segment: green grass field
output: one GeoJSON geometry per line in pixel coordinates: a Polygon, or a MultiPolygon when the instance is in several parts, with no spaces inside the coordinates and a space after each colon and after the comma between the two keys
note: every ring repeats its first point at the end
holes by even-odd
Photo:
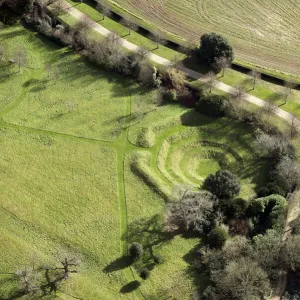
{"type": "Polygon", "coordinates": [[[20,26],[14,26],[1,29],[0,38],[9,48],[11,54],[15,45],[22,44],[27,48],[27,66],[18,71],[15,65],[1,65],[0,86],[0,145],[2,154],[0,159],[1,185],[0,216],[2,221],[0,227],[0,299],[8,299],[14,285],[8,273],[32,264],[43,266],[53,263],[57,253],[66,251],[77,254],[83,262],[78,272],[61,286],[56,296],[50,295],[46,299],[65,299],[67,293],[69,299],[160,299],[170,297],[187,300],[196,287],[205,288],[208,278],[194,274],[190,267],[199,238],[178,236],[172,238],[165,232],[163,216],[165,201],[174,198],[174,187],[185,184],[197,189],[206,176],[221,168],[228,168],[238,175],[242,184],[242,197],[249,198],[255,194],[256,188],[264,183],[264,163],[256,159],[255,150],[253,146],[254,133],[245,126],[225,118],[212,119],[175,104],[157,106],[152,103],[155,92],[141,87],[127,79],[95,67],[73,52],[60,48],[39,35],[20,26]],[[131,267],[126,258],[128,246],[133,241],[141,242],[145,249],[145,255],[139,263],[131,267]],[[152,269],[150,278],[143,282],[138,275],[139,269],[146,266],[152,269]],[[146,127],[152,135],[149,148],[140,147],[140,139],[148,140],[149,136],[143,136],[146,127]],[[153,255],[163,255],[165,263],[154,266],[153,255]],[[132,288],[135,279],[141,282],[139,288],[132,288]],[[51,64],[50,75],[45,69],[45,64],[51,64]]]}
{"type": "Polygon", "coordinates": [[[235,49],[237,58],[252,63],[284,72],[294,73],[299,75],[300,65],[300,55],[297,34],[300,25],[298,16],[300,11],[300,3],[296,0],[287,1],[281,0],[275,2],[270,0],[258,1],[243,1],[233,0],[224,2],[216,1],[206,1],[202,0],[196,1],[162,1],[158,0],[126,1],[106,1],[109,3],[115,4],[146,22],[150,23],[178,36],[196,41],[199,41],[199,37],[204,33],[209,32],[217,32],[227,37],[235,49]]]}

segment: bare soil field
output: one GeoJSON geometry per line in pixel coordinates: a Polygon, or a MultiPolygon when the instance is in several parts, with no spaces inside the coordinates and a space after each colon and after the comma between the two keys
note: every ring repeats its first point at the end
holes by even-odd
{"type": "Polygon", "coordinates": [[[223,35],[229,39],[235,50],[236,58],[258,65],[284,72],[292,73],[300,75],[300,41],[299,37],[300,27],[300,2],[297,0],[252,0],[254,1],[246,0],[242,1],[238,0],[232,0],[228,1],[220,0],[185,0],[181,1],[177,0],[172,1],[166,0],[115,0],[113,2],[149,23],[156,25],[162,29],[183,38],[187,40],[191,40],[198,43],[200,37],[203,33],[210,32],[216,32],[223,35]]]}

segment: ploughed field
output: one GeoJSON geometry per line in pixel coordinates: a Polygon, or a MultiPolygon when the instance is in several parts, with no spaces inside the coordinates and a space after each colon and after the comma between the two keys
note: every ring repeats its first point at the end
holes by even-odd
{"type": "Polygon", "coordinates": [[[242,1],[238,0],[231,0],[227,1],[221,0],[176,0],[172,1],[168,0],[115,0],[114,2],[141,18],[161,28],[182,38],[191,40],[198,43],[201,35],[207,32],[216,32],[223,35],[228,38],[235,50],[236,58],[266,67],[281,71],[293,73],[300,75],[300,41],[299,37],[300,27],[300,2],[297,0],[246,0],[242,1]]]}

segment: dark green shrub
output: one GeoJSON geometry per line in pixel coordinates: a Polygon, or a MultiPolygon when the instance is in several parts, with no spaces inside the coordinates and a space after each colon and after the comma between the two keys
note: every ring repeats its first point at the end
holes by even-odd
{"type": "Polygon", "coordinates": [[[168,102],[172,102],[177,100],[177,94],[175,89],[164,89],[162,93],[163,101],[168,102]]]}
{"type": "Polygon", "coordinates": [[[136,260],[142,257],[143,253],[143,247],[140,243],[134,242],[129,249],[129,255],[135,260],[136,260]]]}
{"type": "Polygon", "coordinates": [[[143,268],[140,273],[140,277],[144,280],[148,279],[150,276],[150,270],[146,268],[143,268]]]}
{"type": "Polygon", "coordinates": [[[236,199],[225,200],[227,201],[222,201],[221,206],[222,211],[223,211],[228,218],[233,218],[238,219],[244,217],[246,213],[249,203],[248,201],[242,198],[234,198],[236,199]]]}
{"type": "Polygon", "coordinates": [[[228,97],[223,95],[208,95],[203,97],[197,102],[196,106],[196,110],[201,113],[212,116],[225,116],[230,106],[228,97]]]}
{"type": "Polygon", "coordinates": [[[229,236],[228,232],[224,226],[218,226],[211,231],[208,236],[208,244],[213,248],[222,248],[229,236]]]}
{"type": "Polygon", "coordinates": [[[269,196],[256,199],[250,202],[248,211],[248,215],[252,220],[254,228],[253,232],[257,234],[264,232],[268,229],[279,227],[282,227],[282,219],[283,219],[287,203],[285,198],[279,195],[274,194],[269,196]]]}
{"type": "Polygon", "coordinates": [[[164,258],[160,255],[155,255],[153,258],[154,262],[157,264],[162,264],[164,262],[164,258]]]}
{"type": "MultiPolygon", "coordinates": [[[[270,191],[268,187],[266,186],[264,186],[260,188],[259,189],[257,192],[258,197],[265,197],[269,195],[270,195],[270,191]]],[[[273,193],[272,191],[271,195],[273,193]]]]}
{"type": "Polygon", "coordinates": [[[240,184],[238,178],[229,171],[227,170],[219,170],[221,171],[217,171],[215,175],[214,174],[210,174],[204,181],[203,186],[204,189],[209,191],[221,199],[228,199],[233,198],[239,195],[240,191],[240,184]]]}

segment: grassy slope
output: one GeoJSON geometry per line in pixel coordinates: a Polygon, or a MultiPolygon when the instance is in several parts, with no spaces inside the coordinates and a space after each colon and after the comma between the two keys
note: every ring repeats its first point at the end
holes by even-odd
{"type": "MultiPolygon", "coordinates": [[[[6,44],[15,45],[17,41],[26,45],[29,59],[35,69],[24,68],[21,73],[10,76],[2,86],[7,96],[3,99],[1,116],[6,121],[18,125],[0,124],[11,129],[2,129],[0,133],[2,156],[0,160],[0,169],[4,178],[0,186],[2,195],[0,213],[2,218],[0,251],[5,259],[0,261],[0,269],[9,272],[21,265],[27,265],[33,256],[44,263],[54,259],[55,251],[67,248],[79,253],[83,262],[83,268],[78,276],[73,276],[68,288],[75,296],[87,299],[114,299],[118,297],[126,299],[142,298],[141,293],[119,294],[120,289],[133,279],[130,269],[124,269],[118,259],[127,252],[126,236],[128,232],[129,241],[141,241],[147,249],[142,266],[152,264],[149,250],[151,244],[154,254],[161,254],[167,259],[165,263],[154,268],[150,279],[142,284],[140,290],[146,295],[156,294],[157,298],[171,294],[183,300],[193,288],[192,282],[197,279],[200,286],[205,287],[205,278],[195,277],[190,273],[178,286],[179,277],[187,270],[194,254],[193,248],[200,241],[196,238],[186,239],[180,236],[168,241],[161,232],[164,198],[156,192],[167,188],[171,194],[172,185],[160,168],[174,178],[170,165],[164,165],[164,160],[175,155],[176,147],[186,144],[190,149],[190,143],[199,139],[197,126],[215,129],[209,134],[202,133],[201,138],[231,143],[234,149],[246,159],[250,158],[252,135],[245,127],[232,124],[226,119],[214,120],[193,114],[190,110],[176,105],[168,105],[157,108],[152,102],[154,93],[135,85],[130,85],[129,81],[95,68],[85,63],[76,55],[63,50],[17,25],[9,28],[0,33],[6,35],[18,29],[22,34],[5,39],[6,44]],[[149,149],[136,148],[135,143],[142,127],[150,127],[155,134],[155,145],[149,149]],[[143,159],[140,172],[147,170],[151,180],[146,181],[136,173],[131,164],[135,152],[143,159]],[[59,69],[60,78],[48,81],[43,64],[53,62],[53,70],[59,69]],[[102,269],[117,260],[115,271],[105,274],[102,269]],[[20,88],[9,98],[11,80],[20,88]],[[168,139],[174,144],[168,149],[161,148],[162,143],[168,139]],[[68,100],[75,104],[69,113],[68,100]],[[228,140],[235,135],[237,140],[228,140]],[[121,230],[121,252],[120,247],[120,226],[121,230]],[[129,118],[130,107],[133,115],[129,118]],[[145,231],[147,225],[151,230],[145,231]],[[186,125],[181,125],[182,120],[186,125]]],[[[251,175],[260,184],[262,179],[257,175],[258,169],[249,168],[249,174],[239,174],[243,180],[243,188],[247,194],[252,192],[255,182],[251,183],[251,175]]],[[[182,172],[187,178],[191,173],[184,167],[189,161],[189,156],[182,153],[177,172],[182,172]]],[[[216,170],[216,165],[208,166],[205,162],[205,170],[201,170],[201,162],[198,168],[191,170],[200,177],[216,170]]],[[[4,287],[0,284],[0,291],[4,294],[4,287]]]]}
{"type": "Polygon", "coordinates": [[[1,219],[1,257],[0,268],[3,273],[13,271],[16,266],[28,265],[30,260],[34,256],[38,264],[54,260],[56,253],[67,249],[78,254],[84,264],[84,271],[77,276],[73,276],[68,288],[76,295],[88,299],[114,299],[125,282],[121,272],[112,273],[110,277],[102,271],[108,264],[119,257],[119,229],[120,225],[119,216],[119,205],[117,191],[116,154],[113,149],[93,144],[20,132],[9,130],[1,130],[1,160],[0,167],[2,174],[1,189],[1,207],[0,211],[1,219]]]}

